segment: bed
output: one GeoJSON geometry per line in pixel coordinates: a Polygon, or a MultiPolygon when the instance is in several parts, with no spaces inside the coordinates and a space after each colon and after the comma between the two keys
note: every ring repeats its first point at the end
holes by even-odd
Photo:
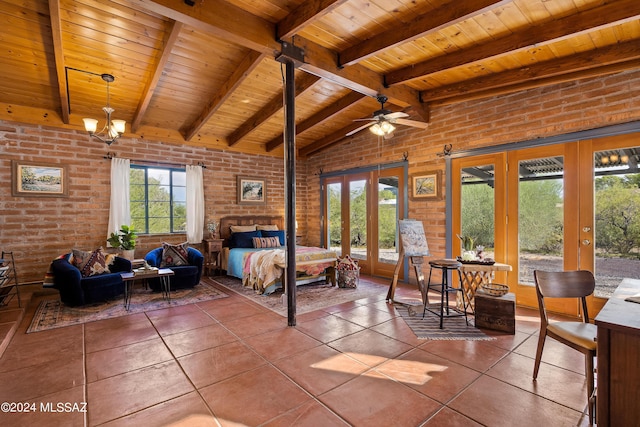
{"type": "MultiPolygon", "coordinates": [[[[259,294],[269,294],[282,287],[286,263],[285,246],[258,248],[252,246],[247,238],[255,237],[252,227],[260,228],[260,236],[263,232],[265,237],[277,237],[282,245],[284,241],[284,218],[275,216],[227,216],[220,219],[220,233],[223,240],[222,267],[226,271],[227,275],[241,279],[244,285],[252,288],[259,294]],[[232,229],[239,233],[234,236],[232,229]]],[[[296,266],[297,274],[296,285],[322,280],[335,286],[335,268],[337,260],[337,252],[318,247],[296,246],[296,266]]],[[[271,238],[272,244],[276,240],[271,238]]]]}

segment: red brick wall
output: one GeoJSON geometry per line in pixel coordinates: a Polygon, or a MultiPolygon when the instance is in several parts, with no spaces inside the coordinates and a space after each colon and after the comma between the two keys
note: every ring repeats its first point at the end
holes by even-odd
{"type": "MultiPolygon", "coordinates": [[[[89,250],[106,245],[110,192],[110,160],[104,159],[107,151],[114,152],[118,157],[183,165],[203,162],[207,167],[204,172],[205,207],[206,219],[230,215],[244,215],[259,214],[284,215],[284,161],[276,157],[244,154],[142,140],[122,138],[109,147],[81,132],[0,121],[0,201],[0,250],[14,251],[20,283],[41,281],[52,259],[74,248],[89,250]],[[64,164],[68,167],[69,181],[69,198],[13,197],[11,191],[11,160],[64,164]],[[265,176],[267,183],[267,207],[244,206],[236,203],[236,175],[265,176]]],[[[147,251],[158,246],[163,241],[178,243],[186,240],[185,235],[154,235],[139,237],[135,257],[143,257],[147,251]]],[[[297,179],[298,210],[305,211],[306,190],[304,169],[300,166],[297,179]]]]}
{"type": "MultiPolygon", "coordinates": [[[[41,280],[52,258],[72,248],[94,248],[105,244],[110,188],[110,162],[102,158],[108,150],[114,152],[120,157],[184,164],[205,163],[205,194],[207,218],[233,214],[284,214],[284,161],[277,158],[123,138],[109,148],[79,132],[0,121],[0,196],[0,250],[15,251],[21,283],[41,280]],[[69,166],[70,198],[11,197],[11,159],[65,164],[69,166]],[[236,205],[236,178],[237,174],[267,176],[267,208],[236,205]]],[[[520,93],[432,108],[430,127],[424,131],[399,128],[393,139],[379,142],[368,132],[362,132],[344,142],[307,159],[298,159],[297,188],[298,231],[309,244],[318,245],[320,240],[319,207],[319,169],[328,172],[382,163],[400,162],[405,151],[409,156],[409,175],[425,170],[443,170],[446,162],[438,156],[445,144],[452,144],[454,151],[545,137],[640,119],[640,71],[535,89],[520,93]]],[[[408,217],[419,219],[424,223],[430,248],[437,257],[445,254],[445,201],[414,202],[410,200],[408,217]]],[[[140,257],[164,240],[178,242],[185,237],[165,236],[141,236],[135,256],[140,257]]]]}
{"type": "MultiPolygon", "coordinates": [[[[432,107],[430,125],[427,130],[411,130],[400,126],[392,139],[379,141],[368,131],[361,132],[343,142],[307,159],[308,177],[308,244],[320,244],[320,224],[317,220],[320,214],[319,176],[313,174],[321,169],[326,172],[355,168],[373,164],[398,162],[402,160],[402,152],[408,152],[409,175],[426,170],[441,170],[444,178],[446,160],[437,156],[446,144],[452,144],[454,151],[535,139],[601,127],[640,119],[640,71],[617,74],[600,78],[539,88],[503,96],[448,105],[432,107]]],[[[445,256],[445,200],[435,201],[414,201],[410,199],[408,217],[423,221],[431,252],[436,256],[445,256]]],[[[442,195],[446,194],[442,180],[442,195]]]]}

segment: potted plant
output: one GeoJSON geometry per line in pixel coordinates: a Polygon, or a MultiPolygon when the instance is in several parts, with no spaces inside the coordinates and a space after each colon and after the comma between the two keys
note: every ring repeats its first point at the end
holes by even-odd
{"type": "Polygon", "coordinates": [[[117,248],[122,250],[122,256],[127,259],[132,260],[134,257],[134,252],[136,241],[137,236],[132,228],[127,225],[122,225],[118,233],[111,233],[111,234],[107,241],[112,247],[117,248]]]}
{"type": "Polygon", "coordinates": [[[461,240],[463,252],[462,253],[462,261],[473,261],[477,259],[477,255],[474,249],[474,239],[469,236],[464,236],[456,235],[461,240]]]}

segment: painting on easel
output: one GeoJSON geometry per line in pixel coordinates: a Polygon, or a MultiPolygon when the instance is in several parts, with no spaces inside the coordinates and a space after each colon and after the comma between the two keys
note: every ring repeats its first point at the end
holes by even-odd
{"type": "Polygon", "coordinates": [[[404,256],[410,257],[413,256],[430,256],[430,253],[424,231],[422,222],[420,221],[408,219],[399,220],[399,230],[404,256]]]}

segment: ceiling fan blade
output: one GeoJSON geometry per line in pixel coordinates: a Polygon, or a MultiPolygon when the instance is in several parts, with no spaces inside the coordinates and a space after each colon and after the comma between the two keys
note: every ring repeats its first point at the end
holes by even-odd
{"type": "Polygon", "coordinates": [[[425,122],[423,122],[411,120],[401,119],[399,118],[395,120],[395,123],[418,128],[425,129],[427,128],[429,124],[425,122]]]}
{"type": "Polygon", "coordinates": [[[350,136],[360,131],[373,125],[375,123],[368,123],[353,130],[347,133],[346,136],[350,136]]]}
{"type": "Polygon", "coordinates": [[[386,115],[385,113],[384,118],[388,120],[390,119],[394,119],[406,117],[410,116],[406,113],[402,112],[395,112],[387,114],[386,115]]]}
{"type": "Polygon", "coordinates": [[[377,118],[363,118],[359,119],[355,119],[352,121],[376,121],[379,119],[377,118]]]}

